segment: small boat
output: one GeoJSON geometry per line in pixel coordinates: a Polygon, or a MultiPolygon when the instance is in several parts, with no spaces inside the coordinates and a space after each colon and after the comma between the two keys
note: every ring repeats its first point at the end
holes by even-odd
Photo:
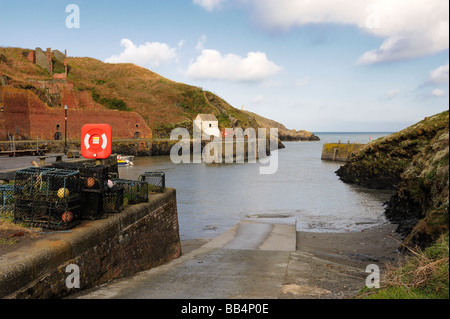
{"type": "Polygon", "coordinates": [[[128,156],[118,155],[117,158],[117,162],[118,166],[132,166],[134,165],[133,160],[134,160],[134,156],[128,156]]]}

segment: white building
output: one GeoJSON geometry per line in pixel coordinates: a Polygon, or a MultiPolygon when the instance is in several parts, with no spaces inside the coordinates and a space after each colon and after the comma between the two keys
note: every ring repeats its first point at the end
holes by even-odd
{"type": "Polygon", "coordinates": [[[194,126],[201,131],[203,135],[211,136],[220,137],[220,131],[218,125],[218,121],[216,117],[212,114],[199,114],[194,121],[194,126]]]}

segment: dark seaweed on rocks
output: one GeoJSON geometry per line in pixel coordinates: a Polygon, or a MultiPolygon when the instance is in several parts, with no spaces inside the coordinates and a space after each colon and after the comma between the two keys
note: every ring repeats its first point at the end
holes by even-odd
{"type": "Polygon", "coordinates": [[[342,181],[371,188],[382,189],[392,189],[396,191],[387,205],[386,216],[389,220],[398,225],[397,231],[405,236],[404,245],[424,247],[431,245],[441,234],[448,233],[448,212],[449,148],[449,112],[447,111],[428,118],[402,131],[379,139],[365,146],[361,151],[350,158],[348,162],[336,172],[342,181]]]}

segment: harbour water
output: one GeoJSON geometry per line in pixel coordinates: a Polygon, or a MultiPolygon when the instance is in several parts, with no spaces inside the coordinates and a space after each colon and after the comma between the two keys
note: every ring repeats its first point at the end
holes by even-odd
{"type": "Polygon", "coordinates": [[[140,174],[147,171],[166,172],[166,186],[177,189],[177,199],[181,239],[209,238],[216,237],[246,217],[296,217],[298,231],[319,232],[337,232],[360,231],[386,223],[383,204],[391,197],[391,192],[365,189],[341,182],[335,172],[343,163],[321,161],[322,143],[341,142],[367,143],[390,133],[315,133],[321,138],[321,142],[284,142],[286,148],[278,152],[279,159],[278,170],[274,175],[259,175],[260,164],[173,164],[169,156],[147,157],[136,157],[133,166],[119,168],[120,179],[137,179],[140,174]]]}

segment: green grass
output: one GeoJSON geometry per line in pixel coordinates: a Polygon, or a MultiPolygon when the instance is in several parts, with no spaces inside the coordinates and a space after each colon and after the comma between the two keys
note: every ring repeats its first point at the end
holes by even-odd
{"type": "Polygon", "coordinates": [[[123,100],[114,98],[108,98],[102,97],[94,90],[96,89],[91,89],[91,93],[93,98],[95,102],[101,104],[109,109],[131,112],[132,111],[123,100]]]}
{"type": "Polygon", "coordinates": [[[0,246],[3,245],[12,245],[17,243],[18,241],[17,239],[7,238],[9,239],[1,238],[0,239],[0,246]]]}
{"type": "Polygon", "coordinates": [[[65,67],[64,63],[61,62],[55,58],[52,58],[53,68],[53,73],[59,73],[57,74],[64,73],[65,73],[65,67]]]}
{"type": "Polygon", "coordinates": [[[410,253],[401,266],[388,269],[382,281],[382,287],[379,289],[372,289],[364,288],[356,298],[367,299],[449,299],[449,238],[448,233],[438,239],[435,244],[424,250],[410,250],[410,253]]]}

